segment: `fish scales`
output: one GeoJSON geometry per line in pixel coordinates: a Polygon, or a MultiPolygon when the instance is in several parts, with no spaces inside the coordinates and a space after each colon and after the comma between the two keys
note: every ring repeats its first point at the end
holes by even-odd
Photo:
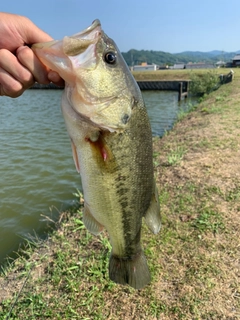
{"type": "MultiPolygon", "coordinates": [[[[121,133],[113,135],[107,135],[106,142],[114,156],[112,160],[116,165],[116,170],[111,177],[111,181],[107,182],[111,186],[113,209],[108,213],[112,215],[113,223],[108,229],[115,233],[115,213],[114,208],[117,199],[120,206],[124,235],[124,251],[122,254],[123,257],[130,257],[136,254],[136,246],[135,242],[139,243],[141,224],[141,220],[149,205],[151,199],[152,189],[153,170],[152,166],[148,164],[152,158],[152,150],[150,141],[149,130],[146,130],[146,113],[145,108],[140,108],[136,107],[130,120],[129,129],[121,133]],[[143,139],[138,139],[133,146],[132,141],[136,136],[136,132],[140,127],[143,139]],[[146,189],[151,191],[146,195],[146,189]],[[131,212],[136,212],[135,216],[131,212]],[[137,233],[137,239],[135,239],[137,233]]],[[[114,253],[114,245],[113,250],[114,253]]]]}
{"type": "Polygon", "coordinates": [[[150,230],[156,234],[160,229],[160,210],[156,185],[154,179],[152,153],[152,138],[151,129],[147,113],[140,90],[130,72],[115,43],[103,32],[99,21],[95,20],[91,26],[79,33],[71,37],[66,37],[62,40],[33,45],[33,50],[42,62],[51,69],[58,72],[65,81],[65,88],[62,99],[62,112],[71,141],[74,161],[78,172],[80,172],[84,196],[83,222],[89,231],[96,235],[105,227],[108,232],[112,248],[109,264],[109,277],[114,281],[123,285],[127,284],[137,289],[141,289],[150,282],[150,275],[146,260],[141,245],[141,229],[143,216],[150,230]]]}

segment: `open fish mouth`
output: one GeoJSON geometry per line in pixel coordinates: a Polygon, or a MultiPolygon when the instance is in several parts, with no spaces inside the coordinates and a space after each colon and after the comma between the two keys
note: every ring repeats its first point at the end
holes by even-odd
{"type": "MultiPolygon", "coordinates": [[[[119,82],[112,76],[113,72],[122,74],[121,78],[124,80],[125,76],[118,62],[119,53],[115,43],[102,30],[100,21],[97,18],[89,27],[71,36],[66,36],[61,40],[57,40],[45,43],[35,44],[31,47],[43,64],[60,75],[65,82],[67,87],[72,89],[67,90],[65,101],[77,115],[92,126],[105,129],[111,132],[124,128],[127,122],[122,119],[130,119],[132,107],[132,99],[127,94],[127,86],[124,81],[119,88],[119,82]],[[119,107],[116,107],[118,99],[122,99],[125,103],[119,107]]],[[[71,112],[69,107],[68,112],[71,112]]]]}
{"type": "Polygon", "coordinates": [[[77,68],[90,69],[95,67],[97,62],[96,59],[96,45],[100,38],[102,34],[101,23],[97,18],[90,26],[83,30],[78,33],[71,36],[66,36],[61,40],[54,40],[49,42],[37,43],[32,46],[33,51],[34,51],[38,54],[40,59],[53,70],[54,70],[61,74],[61,70],[67,71],[67,68],[77,68]]]}
{"type": "Polygon", "coordinates": [[[91,25],[78,33],[72,36],[71,37],[71,38],[80,37],[86,37],[90,34],[93,33],[91,32],[98,28],[99,29],[101,29],[101,24],[99,20],[97,19],[93,21],[91,25]]]}
{"type": "Polygon", "coordinates": [[[76,59],[79,60],[79,67],[80,65],[82,69],[86,63],[86,61],[94,55],[96,55],[96,53],[94,49],[96,44],[100,37],[102,32],[101,27],[100,21],[98,20],[94,20],[92,24],[92,25],[80,32],[70,37],[64,37],[62,41],[63,49],[64,54],[68,56],[70,60],[74,59],[73,61],[76,65],[76,59]],[[71,58],[71,57],[75,57],[76,58],[71,58]]]}
{"type": "MultiPolygon", "coordinates": [[[[79,39],[77,38],[88,40],[92,40],[101,34],[101,24],[99,20],[97,19],[93,21],[93,22],[90,26],[79,32],[69,37],[65,37],[63,38],[79,39]]],[[[32,47],[34,49],[50,48],[51,47],[55,44],[58,43],[60,43],[64,40],[53,40],[53,41],[37,43],[33,44],[32,47]]]]}

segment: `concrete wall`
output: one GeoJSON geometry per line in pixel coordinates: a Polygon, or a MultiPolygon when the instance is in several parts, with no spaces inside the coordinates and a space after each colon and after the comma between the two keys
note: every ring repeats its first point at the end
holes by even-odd
{"type": "Polygon", "coordinates": [[[167,90],[178,91],[179,89],[179,83],[182,82],[183,84],[183,89],[184,91],[187,86],[188,81],[137,81],[138,84],[141,90],[167,90]]]}

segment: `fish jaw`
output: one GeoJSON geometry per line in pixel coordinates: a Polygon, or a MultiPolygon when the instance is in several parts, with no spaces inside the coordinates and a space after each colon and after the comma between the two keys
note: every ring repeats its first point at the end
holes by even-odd
{"type": "Polygon", "coordinates": [[[80,32],[70,37],[66,36],[61,40],[56,40],[48,42],[37,43],[32,46],[32,49],[36,54],[43,64],[50,68],[52,70],[58,72],[61,77],[69,84],[74,84],[76,80],[75,70],[80,67],[84,69],[94,68],[96,64],[96,60],[95,47],[98,40],[101,34],[101,25],[99,20],[94,20],[91,26],[80,32]]]}

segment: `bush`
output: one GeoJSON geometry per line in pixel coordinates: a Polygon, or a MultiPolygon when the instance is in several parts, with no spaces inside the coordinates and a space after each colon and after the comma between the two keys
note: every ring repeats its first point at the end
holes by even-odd
{"type": "Polygon", "coordinates": [[[201,96],[205,94],[208,94],[213,91],[219,88],[220,84],[219,75],[214,71],[207,71],[209,72],[199,75],[195,74],[197,73],[192,73],[190,76],[191,81],[190,84],[190,93],[194,95],[201,96]]]}

